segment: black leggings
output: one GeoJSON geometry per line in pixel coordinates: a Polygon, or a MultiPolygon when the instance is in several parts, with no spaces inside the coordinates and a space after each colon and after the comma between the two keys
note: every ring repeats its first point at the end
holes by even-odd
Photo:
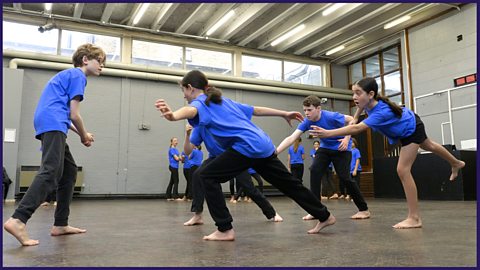
{"type": "Polygon", "coordinates": [[[175,199],[179,197],[178,191],[179,177],[178,172],[178,168],[174,168],[170,166],[169,165],[169,169],[171,173],[170,179],[169,183],[167,187],[166,194],[167,199],[175,198],[173,199],[175,199]],[[172,187],[173,189],[173,198],[172,195],[172,187]]]}
{"type": "Polygon", "coordinates": [[[249,168],[253,168],[257,172],[267,181],[296,202],[311,215],[323,222],[329,218],[330,214],[327,209],[313,193],[305,187],[298,179],[294,177],[288,171],[284,164],[278,159],[276,153],[266,158],[249,158],[230,148],[217,157],[203,168],[200,173],[200,177],[204,180],[205,196],[210,213],[219,231],[223,232],[232,229],[232,224],[233,220],[227,207],[222,191],[221,184],[238,175],[249,168]]]}
{"type": "Polygon", "coordinates": [[[304,166],[305,165],[301,163],[298,163],[294,164],[290,164],[290,167],[292,175],[298,179],[302,182],[303,182],[304,166]]]}
{"type": "Polygon", "coordinates": [[[258,188],[262,194],[263,192],[263,180],[259,174],[255,172],[256,173],[251,174],[251,176],[255,178],[258,184],[258,188]]]}

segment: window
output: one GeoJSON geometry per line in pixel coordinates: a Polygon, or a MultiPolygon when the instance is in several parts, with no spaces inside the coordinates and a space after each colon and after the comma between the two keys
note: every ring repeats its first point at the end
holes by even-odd
{"type": "MultiPolygon", "coordinates": [[[[396,71],[394,72],[384,76],[385,88],[385,90],[384,95],[392,99],[393,96],[397,96],[400,97],[398,104],[402,104],[401,96],[402,92],[402,87],[401,82],[400,71],[396,71]]],[[[394,99],[398,101],[398,98],[394,99]]]]}
{"type": "Polygon", "coordinates": [[[70,31],[66,30],[62,30],[61,49],[61,55],[72,55],[77,48],[81,45],[87,43],[91,43],[101,47],[107,55],[107,61],[120,61],[120,38],[95,34],[78,32],[70,31]]]}
{"type": "Polygon", "coordinates": [[[380,68],[379,55],[375,55],[371,57],[366,59],[365,61],[366,71],[366,76],[364,77],[375,77],[379,75],[380,75],[380,68]]]}
{"type": "Polygon", "coordinates": [[[383,63],[384,73],[399,69],[399,58],[398,47],[395,47],[391,49],[386,51],[382,53],[383,59],[383,63]]]}
{"type": "Polygon", "coordinates": [[[362,61],[360,61],[351,65],[350,64],[350,68],[351,80],[352,84],[363,78],[362,61]]]}
{"type": "Polygon", "coordinates": [[[216,73],[220,73],[226,75],[232,75],[233,63],[233,57],[232,53],[229,53],[214,51],[192,48],[186,48],[186,69],[188,70],[197,69],[206,72],[216,73]]]}
{"type": "Polygon", "coordinates": [[[183,51],[183,47],[157,43],[141,41],[137,40],[133,40],[132,45],[132,63],[150,66],[157,66],[173,68],[181,69],[183,68],[182,59],[183,51]]]}
{"type": "Polygon", "coordinates": [[[271,59],[258,57],[242,55],[242,76],[244,77],[271,80],[282,81],[282,61],[280,60],[271,59]]]}
{"type": "Polygon", "coordinates": [[[40,33],[37,26],[14,23],[3,21],[3,49],[9,49],[41,53],[55,54],[57,53],[58,29],[54,29],[40,33]]]}
{"type": "Polygon", "coordinates": [[[321,66],[312,65],[301,63],[290,62],[284,61],[284,82],[290,82],[311,85],[323,85],[322,80],[321,66]]]}

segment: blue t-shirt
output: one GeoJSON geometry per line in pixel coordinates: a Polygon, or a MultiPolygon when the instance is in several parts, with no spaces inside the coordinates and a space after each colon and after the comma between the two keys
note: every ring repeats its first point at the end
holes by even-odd
{"type": "Polygon", "coordinates": [[[184,162],[183,168],[185,169],[188,169],[192,167],[192,165],[188,155],[187,156],[183,150],[181,154],[184,159],[183,163],[184,162]]]}
{"type": "Polygon", "coordinates": [[[172,147],[171,146],[168,153],[169,159],[169,165],[174,168],[178,168],[179,164],[179,161],[175,160],[174,155],[177,155],[175,156],[180,157],[180,153],[179,152],[176,148],[172,147]]]}
{"type": "Polygon", "coordinates": [[[223,153],[225,151],[224,150],[215,140],[208,132],[204,126],[196,126],[192,131],[190,137],[190,142],[194,145],[199,146],[203,142],[206,148],[209,153],[209,158],[213,158],[223,153]]]}
{"type": "MultiPolygon", "coordinates": [[[[361,157],[360,150],[359,152],[358,148],[352,148],[351,153],[352,151],[352,155],[351,164],[350,173],[353,173],[357,159],[360,159],[361,157]]],[[[362,171],[362,168],[360,162],[358,165],[357,171],[362,171]]]]}
{"type": "MultiPolygon", "coordinates": [[[[297,129],[303,132],[310,130],[312,125],[315,125],[327,130],[337,129],[345,126],[345,116],[337,112],[333,112],[322,110],[320,119],[316,122],[308,120],[306,117],[303,122],[298,125],[297,129]]],[[[320,148],[324,148],[332,150],[337,150],[341,142],[339,141],[345,137],[343,136],[334,136],[336,137],[322,138],[320,141],[320,148]]],[[[352,149],[351,148],[351,140],[348,145],[348,150],[352,149]]]]}
{"type": "Polygon", "coordinates": [[[201,165],[203,161],[203,152],[201,150],[195,149],[194,149],[191,154],[190,158],[190,162],[192,166],[201,166],[201,165]]]}
{"type": "Polygon", "coordinates": [[[294,146],[292,145],[289,149],[288,154],[289,152],[290,158],[290,164],[303,164],[304,162],[302,156],[303,154],[304,156],[304,147],[301,145],[298,146],[297,152],[294,152],[294,146]]]}
{"type": "Polygon", "coordinates": [[[205,103],[207,96],[202,94],[192,101],[190,105],[196,108],[198,112],[195,118],[189,119],[189,123],[194,127],[200,126],[204,126],[219,144],[224,149],[232,148],[242,154],[250,158],[265,158],[270,156],[275,152],[275,148],[269,136],[262,130],[258,127],[250,120],[253,114],[254,108],[250,105],[238,103],[222,96],[222,104],[216,104],[211,102],[208,107],[205,103]]]}
{"type": "Polygon", "coordinates": [[[250,173],[251,175],[256,173],[256,172],[253,168],[249,168],[248,171],[249,175],[250,173]]]}
{"type": "Polygon", "coordinates": [[[66,134],[71,124],[70,115],[70,101],[75,97],[79,96],[81,102],[83,99],[84,93],[87,82],[86,76],[80,68],[69,68],[58,73],[49,80],[42,93],[34,115],[34,126],[36,133],[35,135],[38,140],[41,134],[51,131],[60,131],[66,134]]]}
{"type": "Polygon", "coordinates": [[[364,125],[365,124],[373,130],[381,133],[387,137],[390,144],[393,144],[400,139],[407,137],[413,134],[416,128],[416,122],[414,113],[410,110],[406,108],[403,108],[403,112],[400,118],[396,116],[388,105],[388,104],[379,99],[378,104],[369,111],[366,107],[365,110],[368,114],[367,118],[363,120],[364,125]]]}

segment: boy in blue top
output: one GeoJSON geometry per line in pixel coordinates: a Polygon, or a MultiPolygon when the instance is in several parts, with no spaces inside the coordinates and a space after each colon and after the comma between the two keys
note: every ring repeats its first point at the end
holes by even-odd
{"type": "Polygon", "coordinates": [[[301,138],[299,137],[289,149],[288,152],[288,158],[287,163],[289,167],[290,171],[294,177],[298,178],[303,183],[304,165],[305,153],[303,145],[301,145],[301,138]]]}
{"type": "Polygon", "coordinates": [[[184,96],[190,104],[174,112],[170,108],[164,99],[158,99],[155,104],[156,108],[160,111],[165,119],[172,121],[187,119],[194,127],[203,126],[206,130],[225,151],[218,156],[205,167],[200,174],[205,186],[206,198],[210,213],[215,222],[218,230],[203,238],[207,240],[228,241],[235,240],[235,233],[231,224],[233,220],[227,208],[220,183],[224,182],[249,168],[252,168],[279,190],[295,200],[299,205],[320,220],[308,233],[317,233],[322,229],[335,223],[335,219],[314,195],[302,185],[300,181],[291,175],[275,154],[275,147],[268,135],[254,124],[250,119],[252,115],[271,116],[281,116],[290,124],[292,119],[302,120],[302,115],[297,112],[287,112],[264,107],[255,107],[235,102],[227,98],[223,98],[221,91],[213,87],[208,86],[208,80],[202,72],[196,70],[188,72],[183,78],[181,84],[184,96]]]}
{"type": "MultiPolygon", "coordinates": [[[[357,184],[351,179],[349,171],[351,156],[351,152],[346,150],[350,149],[350,136],[337,136],[332,138],[322,139],[320,143],[320,147],[315,154],[315,158],[311,167],[311,189],[315,196],[320,199],[321,185],[321,179],[326,172],[330,163],[332,161],[340,181],[344,181],[348,191],[351,195],[359,211],[350,218],[354,219],[365,219],[370,217],[370,213],[357,184]]],[[[339,113],[321,110],[321,102],[319,97],[311,95],[305,98],[303,102],[303,108],[306,118],[291,135],[284,139],[277,148],[277,153],[281,153],[306,131],[310,130],[312,126],[320,126],[326,129],[333,129],[341,127],[348,123],[353,119],[351,116],[345,115],[339,113]]],[[[314,218],[311,214],[302,218],[308,220],[314,218]]]]}
{"type": "Polygon", "coordinates": [[[397,167],[397,172],[403,186],[408,206],[408,215],[406,219],[394,225],[393,228],[400,229],[418,228],[422,227],[418,206],[417,189],[411,173],[411,168],[416,158],[419,147],[420,148],[430,151],[438,155],[450,163],[452,170],[450,177],[450,181],[454,181],[458,174],[459,170],[465,166],[464,162],[457,159],[441,145],[427,138],[423,123],[419,117],[409,109],[400,107],[388,99],[378,94],[378,86],[374,78],[364,78],[355,83],[352,87],[353,95],[353,100],[357,106],[357,111],[353,120],[350,125],[342,128],[331,130],[327,130],[320,127],[312,126],[310,133],[315,136],[326,138],[335,136],[350,135],[354,135],[371,128],[384,134],[388,139],[390,143],[394,143],[399,140],[402,146],[397,167]],[[357,124],[358,118],[364,109],[368,113],[368,118],[357,124]]]}
{"type": "Polygon", "coordinates": [[[91,44],[84,44],[77,48],[72,58],[74,68],[64,70],[56,74],[47,84],[43,91],[36,109],[34,117],[35,137],[42,142],[42,159],[39,171],[28,190],[23,197],[13,215],[4,223],[4,228],[18,240],[23,246],[30,246],[37,245],[40,241],[29,238],[26,229],[27,222],[49,193],[57,187],[57,206],[55,210],[55,220],[51,232],[52,236],[68,234],[84,233],[86,230],[73,227],[68,225],[68,219],[70,210],[69,206],[73,195],[73,189],[77,172],[77,166],[66,142],[67,133],[69,128],[80,136],[81,143],[87,147],[91,146],[94,140],[93,135],[87,131],[81,116],[79,106],[83,99],[88,76],[99,76],[104,65],[106,54],[101,48],[91,44]]]}
{"type": "MultiPolygon", "coordinates": [[[[194,215],[190,220],[184,223],[185,226],[201,225],[203,222],[202,216],[203,210],[203,204],[205,196],[205,192],[200,174],[203,169],[217,156],[223,153],[224,151],[205,129],[204,127],[199,126],[192,130],[192,126],[187,124],[184,148],[184,152],[188,153],[198,146],[198,148],[203,141],[209,153],[209,158],[192,174],[193,190],[194,194],[191,209],[194,215]]],[[[268,220],[276,222],[282,222],[283,218],[278,214],[264,195],[255,188],[247,171],[245,171],[236,176],[237,182],[240,188],[244,188],[254,201],[261,209],[268,220]]]]}

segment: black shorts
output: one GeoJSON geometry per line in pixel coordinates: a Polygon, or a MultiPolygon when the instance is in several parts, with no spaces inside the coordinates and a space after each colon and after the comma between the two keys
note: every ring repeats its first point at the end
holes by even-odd
{"type": "Polygon", "coordinates": [[[411,143],[421,144],[422,143],[427,139],[427,135],[426,134],[424,125],[422,121],[419,116],[415,114],[416,123],[416,127],[414,133],[411,135],[400,140],[402,146],[405,146],[411,143]]]}

